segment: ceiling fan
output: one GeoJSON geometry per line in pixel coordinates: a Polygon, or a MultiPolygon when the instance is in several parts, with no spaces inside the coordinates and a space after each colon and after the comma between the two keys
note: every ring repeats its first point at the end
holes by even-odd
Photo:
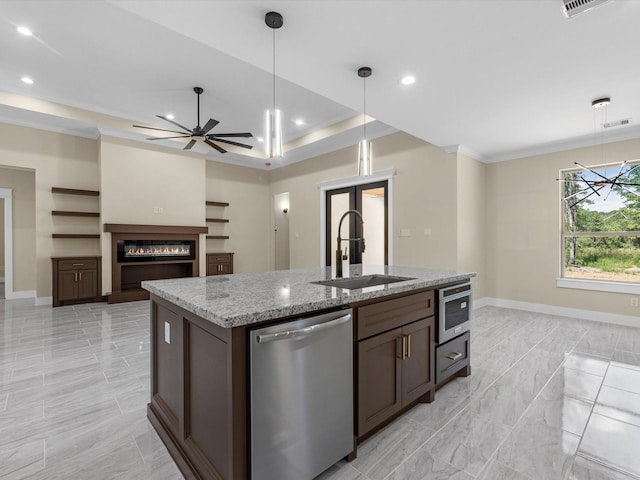
{"type": "Polygon", "coordinates": [[[201,138],[205,143],[222,154],[228,151],[215,142],[227,144],[252,150],[253,146],[228,140],[226,138],[240,137],[247,138],[254,136],[249,132],[237,133],[223,133],[215,134],[209,133],[219,122],[211,118],[207,122],[202,128],[200,125],[200,96],[204,90],[200,87],[192,88],[197,95],[197,127],[190,129],[172,120],[165,116],[157,115],[156,116],[179,127],[185,131],[178,131],[138,125],[133,125],[134,127],[155,130],[165,132],[179,134],[176,136],[147,138],[147,140],[159,140],[179,138],[192,138],[182,150],[189,150],[197,143],[197,138],[201,138]]]}

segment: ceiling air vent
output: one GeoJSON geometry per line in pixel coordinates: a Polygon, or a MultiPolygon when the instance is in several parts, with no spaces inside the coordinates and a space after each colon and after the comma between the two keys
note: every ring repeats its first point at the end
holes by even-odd
{"type": "Polygon", "coordinates": [[[631,118],[626,118],[628,119],[625,119],[609,122],[604,123],[603,126],[605,128],[609,128],[629,125],[631,122],[631,118]]]}
{"type": "Polygon", "coordinates": [[[579,14],[590,10],[595,7],[608,2],[612,0],[563,0],[563,8],[565,16],[569,18],[579,14]]]}

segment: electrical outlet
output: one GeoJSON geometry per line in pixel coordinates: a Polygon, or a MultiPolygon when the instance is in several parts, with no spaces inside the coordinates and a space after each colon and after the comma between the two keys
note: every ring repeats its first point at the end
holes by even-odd
{"type": "Polygon", "coordinates": [[[154,207],[153,209],[153,213],[156,214],[160,213],[159,212],[159,208],[158,207],[154,207]]]}
{"type": "Polygon", "coordinates": [[[630,301],[630,305],[633,307],[637,307],[639,306],[639,302],[638,297],[631,297],[630,301]]]}

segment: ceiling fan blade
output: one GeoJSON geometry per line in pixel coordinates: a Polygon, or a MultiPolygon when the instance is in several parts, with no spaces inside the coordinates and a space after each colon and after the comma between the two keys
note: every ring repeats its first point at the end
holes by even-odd
{"type": "Polygon", "coordinates": [[[162,140],[166,139],[185,138],[190,138],[190,135],[179,135],[181,136],[162,137],[157,137],[147,138],[147,140],[162,140]]]}
{"type": "Polygon", "coordinates": [[[217,125],[219,124],[219,121],[210,118],[203,128],[204,133],[206,133],[208,132],[217,125]]]}
{"type": "Polygon", "coordinates": [[[204,142],[208,145],[215,149],[219,152],[223,154],[227,152],[227,150],[226,150],[212,142],[208,139],[205,139],[204,142]]]}
{"type": "Polygon", "coordinates": [[[172,130],[164,129],[153,127],[137,125],[133,125],[133,127],[148,129],[166,132],[171,133],[181,134],[185,134],[185,132],[174,131],[172,130]]]}
{"type": "Polygon", "coordinates": [[[196,141],[197,140],[193,139],[182,149],[185,150],[190,150],[196,143],[196,141]]]}
{"type": "Polygon", "coordinates": [[[211,136],[220,137],[238,137],[249,138],[254,136],[250,133],[248,132],[245,132],[241,133],[231,133],[211,134],[211,136]]]}
{"type": "Polygon", "coordinates": [[[190,133],[192,133],[192,130],[164,116],[160,115],[156,115],[156,117],[160,118],[177,126],[181,128],[190,133]]]}
{"type": "Polygon", "coordinates": [[[244,148],[251,149],[253,148],[253,146],[227,140],[224,139],[211,136],[209,139],[212,140],[232,145],[244,148]]]}

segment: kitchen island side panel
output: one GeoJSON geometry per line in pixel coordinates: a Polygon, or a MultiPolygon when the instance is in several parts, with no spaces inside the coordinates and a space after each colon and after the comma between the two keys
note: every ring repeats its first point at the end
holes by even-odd
{"type": "Polygon", "coordinates": [[[246,406],[247,391],[246,380],[246,334],[244,326],[231,329],[222,328],[152,294],[151,304],[152,353],[151,358],[152,395],[148,408],[148,417],[186,478],[215,479],[247,479],[247,442],[246,406]]]}

